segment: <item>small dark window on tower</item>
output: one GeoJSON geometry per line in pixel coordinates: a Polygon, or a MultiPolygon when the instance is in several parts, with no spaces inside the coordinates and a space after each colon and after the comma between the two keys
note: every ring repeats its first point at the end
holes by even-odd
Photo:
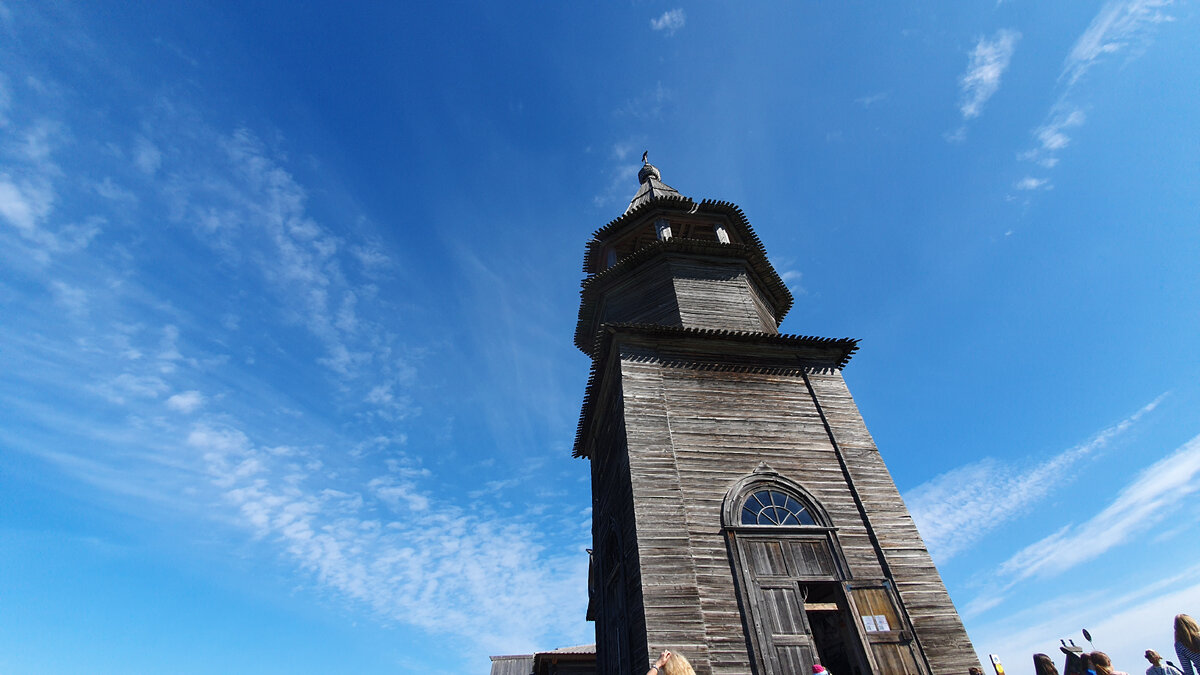
{"type": "Polygon", "coordinates": [[[815,520],[806,508],[795,499],[777,490],[761,490],[748,497],[741,510],[741,523],[745,525],[790,525],[795,526],[816,525],[815,520]]]}

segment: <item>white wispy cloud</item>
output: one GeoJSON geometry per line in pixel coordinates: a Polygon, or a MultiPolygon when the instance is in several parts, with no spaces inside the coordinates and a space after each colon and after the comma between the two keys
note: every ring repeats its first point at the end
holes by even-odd
{"type": "Polygon", "coordinates": [[[454,657],[544,647],[547,635],[584,642],[588,529],[572,509],[569,530],[560,530],[553,511],[517,513],[496,503],[495,494],[512,486],[501,481],[483,481],[486,491],[473,498],[459,490],[453,476],[437,475],[399,452],[407,436],[397,423],[418,412],[410,393],[416,370],[401,339],[405,320],[353,273],[387,268],[391,258],[375,241],[359,241],[313,216],[307,205],[309,192],[289,169],[285,155],[246,129],[225,132],[210,127],[174,102],[138,125],[140,136],[91,134],[127,170],[99,183],[73,166],[72,152],[89,150],[71,144],[68,124],[44,125],[66,141],[10,124],[21,143],[7,145],[0,208],[0,243],[24,242],[25,249],[3,246],[0,261],[13,262],[48,302],[23,302],[20,326],[0,321],[0,342],[15,368],[4,375],[23,388],[0,391],[0,405],[34,429],[53,429],[55,436],[32,436],[13,426],[0,429],[0,444],[48,462],[98,500],[115,501],[135,517],[157,517],[166,507],[201,530],[223,525],[230,540],[255,539],[272,561],[282,556],[300,584],[387,623],[405,623],[469,644],[454,657]],[[196,256],[177,260],[181,279],[162,279],[158,260],[147,277],[119,229],[90,249],[104,216],[77,225],[62,221],[72,190],[88,191],[99,208],[129,208],[132,199],[96,199],[95,194],[122,197],[110,187],[134,194],[139,217],[173,224],[171,228],[144,228],[145,251],[166,250],[182,242],[196,256]],[[237,366],[222,350],[240,350],[259,332],[271,332],[258,346],[263,364],[285,369],[322,396],[323,413],[237,366]],[[234,305],[193,301],[189,293],[172,293],[171,283],[189,282],[218,265],[241,293],[234,305]],[[89,321],[74,321],[62,307],[88,312],[89,321]],[[41,266],[24,263],[25,251],[43,256],[41,266]],[[223,331],[240,333],[238,340],[226,340],[223,331]]]}
{"type": "Polygon", "coordinates": [[[868,108],[882,101],[886,100],[889,95],[889,92],[879,92],[877,93],[863,96],[855,99],[855,102],[865,108],[868,108]]]}
{"type": "Polygon", "coordinates": [[[903,498],[931,554],[940,565],[958,553],[969,548],[997,527],[1028,511],[1032,506],[1062,484],[1061,477],[1069,474],[1065,471],[1093,454],[1158,406],[1162,400],[1160,396],[1124,420],[1099,432],[1087,441],[1031,466],[1019,465],[988,458],[948,471],[906,492],[903,498]]]}
{"type": "Polygon", "coordinates": [[[1110,0],[1099,12],[1075,43],[1064,64],[1062,76],[1070,85],[1074,84],[1096,63],[1106,55],[1129,49],[1134,44],[1148,39],[1146,30],[1157,24],[1172,21],[1172,17],[1164,13],[1161,9],[1172,4],[1173,0],[1110,0]]]}
{"type": "Polygon", "coordinates": [[[105,179],[93,185],[94,191],[100,196],[113,201],[131,203],[135,203],[138,201],[136,196],[133,192],[122,187],[116,184],[111,177],[106,177],[105,179]]]}
{"type": "Polygon", "coordinates": [[[205,397],[199,391],[193,390],[189,390],[170,396],[166,401],[167,407],[171,409],[185,414],[189,414],[199,409],[205,403],[205,397]]]}
{"type": "Polygon", "coordinates": [[[960,79],[962,94],[960,110],[965,121],[979,116],[982,112],[984,105],[999,89],[1002,75],[1008,67],[1020,35],[1018,31],[1003,29],[998,31],[990,38],[980,38],[971,54],[967,71],[960,79]]]}
{"type": "Polygon", "coordinates": [[[133,160],[136,167],[145,174],[153,174],[157,172],[162,162],[162,153],[154,144],[144,137],[138,137],[134,144],[133,151],[133,160]]]}
{"type": "Polygon", "coordinates": [[[203,127],[187,129],[193,143],[184,148],[169,145],[178,135],[170,119],[135,142],[134,156],[147,156],[150,147],[170,150],[153,152],[153,168],[171,176],[167,181],[172,219],[191,226],[195,234],[238,268],[257,271],[281,303],[286,320],[302,325],[322,343],[324,352],[315,361],[336,375],[343,385],[360,391],[359,400],[376,405],[379,412],[394,420],[413,412],[406,408],[409,398],[383,393],[407,383],[413,374],[396,335],[362,316],[358,299],[371,291],[349,279],[348,268],[377,270],[388,264],[388,258],[373,244],[347,241],[308,214],[308,192],[281,163],[278,154],[246,128],[225,135],[203,127]]]}
{"type": "Polygon", "coordinates": [[[672,35],[686,24],[686,16],[683,8],[676,8],[665,12],[657,18],[651,19],[650,23],[653,30],[666,32],[668,35],[672,35]]]}
{"type": "Polygon", "coordinates": [[[130,397],[141,398],[157,398],[164,393],[169,390],[169,385],[161,378],[154,375],[135,374],[126,372],[93,386],[93,390],[105,397],[110,401],[119,405],[125,404],[130,397]]]}
{"type": "MultiPolygon", "coordinates": [[[[61,198],[60,187],[65,184],[63,171],[54,158],[55,153],[71,140],[69,130],[60,122],[49,118],[27,115],[33,119],[10,120],[0,141],[0,164],[5,168],[0,174],[0,227],[0,245],[8,255],[8,263],[23,266],[31,263],[44,266],[56,255],[73,253],[86,247],[100,232],[105,219],[95,214],[75,221],[53,220],[51,216],[61,198]],[[9,232],[16,233],[16,238],[6,236],[9,232]]],[[[83,179],[76,184],[93,184],[89,179],[83,179]]]]}
{"type": "Polygon", "coordinates": [[[1014,187],[1019,190],[1027,190],[1050,189],[1049,179],[1043,178],[1039,178],[1027,176],[1015,183],[1014,187]]]}
{"type": "Polygon", "coordinates": [[[70,285],[61,281],[52,281],[50,287],[57,303],[73,315],[80,316],[86,313],[87,309],[87,293],[82,289],[70,285]]]}
{"type": "Polygon", "coordinates": [[[640,147],[634,139],[627,139],[618,142],[613,145],[610,155],[610,164],[606,172],[610,178],[602,192],[593,197],[593,204],[598,207],[628,203],[638,189],[637,174],[640,168],[640,163],[635,161],[636,148],[640,147]]]}
{"type": "MultiPolygon", "coordinates": [[[[627,116],[639,119],[656,119],[661,117],[665,104],[670,101],[673,95],[673,91],[665,86],[658,80],[653,88],[645,91],[641,94],[628,100],[615,111],[618,116],[627,116]]],[[[622,147],[618,143],[617,148],[622,147]]]]}
{"type": "Polygon", "coordinates": [[[989,652],[1001,655],[1007,672],[1017,675],[1034,675],[1030,655],[1034,653],[1045,653],[1061,660],[1058,639],[1068,637],[1080,641],[1080,627],[1087,627],[1096,640],[1096,646],[1110,655],[1114,662],[1132,670],[1128,664],[1143,663],[1142,654],[1146,648],[1153,648],[1171,659],[1170,621],[1182,609],[1200,604],[1200,565],[1191,565],[1163,578],[1130,589],[1129,584],[1107,584],[1102,588],[1087,590],[1073,589],[1046,597],[1031,606],[1008,613],[988,623],[977,623],[967,619],[967,627],[983,660],[989,652]]]}
{"type": "Polygon", "coordinates": [[[1047,157],[1069,145],[1070,138],[1065,131],[1081,125],[1086,121],[1086,115],[1081,109],[1075,108],[1058,109],[1053,112],[1047,122],[1037,128],[1034,133],[1039,143],[1041,149],[1047,157]]]}
{"type": "Polygon", "coordinates": [[[779,274],[781,278],[794,295],[807,295],[807,289],[802,285],[803,273],[798,270],[792,269],[786,269],[779,274]]]}
{"type": "Polygon", "coordinates": [[[1084,523],[1067,527],[1021,550],[999,566],[1000,573],[1014,580],[1037,576],[1044,577],[1056,575],[1097,557],[1143,533],[1174,510],[1188,503],[1200,488],[1200,436],[1196,436],[1171,454],[1146,468],[1101,511],[1084,523]]]}
{"type": "MultiPolygon", "coordinates": [[[[188,444],[202,454],[212,480],[239,514],[239,522],[261,539],[276,542],[324,587],[370,607],[382,616],[472,640],[476,649],[497,650],[530,649],[549,626],[577,622],[586,599],[577,586],[585,575],[586,557],[580,549],[555,553],[544,550],[540,531],[521,521],[488,518],[470,504],[441,497],[420,483],[429,473],[398,462],[359,488],[335,483],[306,450],[295,451],[281,456],[259,447],[240,429],[201,423],[188,434],[188,444]]],[[[506,483],[501,480],[487,490],[501,489],[506,483]]]]}
{"type": "Polygon", "coordinates": [[[1057,154],[1069,145],[1071,139],[1067,131],[1084,123],[1086,118],[1080,106],[1073,102],[1075,90],[1085,74],[1109,55],[1125,51],[1131,59],[1151,44],[1155,27],[1174,19],[1163,11],[1173,0],[1109,0],[1100,10],[1074,44],[1064,63],[1059,80],[1062,84],[1060,96],[1048,113],[1044,122],[1032,131],[1037,145],[1018,154],[1019,159],[1034,162],[1049,169],[1059,162],[1057,154]]]}
{"type": "MultiPolygon", "coordinates": [[[[1170,516],[1185,509],[1200,487],[1200,436],[1196,436],[1169,455],[1145,468],[1100,511],[1083,523],[1066,525],[1054,533],[1021,549],[987,574],[985,586],[963,609],[963,617],[974,618],[1004,603],[1014,589],[1031,580],[1055,578],[1070,570],[1100,557],[1118,547],[1145,535],[1170,516]]],[[[1145,547],[1134,554],[1141,555],[1145,547]]]]}
{"type": "Polygon", "coordinates": [[[11,225],[27,236],[36,230],[40,222],[49,212],[54,199],[54,194],[46,180],[25,180],[17,182],[8,174],[0,173],[0,215],[11,225]]]}

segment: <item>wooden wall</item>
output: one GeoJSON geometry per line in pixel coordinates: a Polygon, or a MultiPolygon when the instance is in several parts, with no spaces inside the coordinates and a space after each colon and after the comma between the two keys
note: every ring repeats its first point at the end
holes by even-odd
{"type": "Polygon", "coordinates": [[[595,322],[588,330],[594,331],[602,323],[639,323],[777,334],[777,325],[765,295],[752,280],[746,261],[735,258],[698,259],[694,257],[664,255],[639,266],[599,293],[595,322]]]}
{"type": "Polygon", "coordinates": [[[598,311],[599,323],[651,323],[660,325],[677,326],[681,324],[674,286],[668,262],[663,258],[639,267],[603,293],[598,311]]]}
{"type": "Polygon", "coordinates": [[[631,666],[635,672],[640,664],[647,663],[645,614],[643,608],[641,566],[636,546],[637,532],[633,509],[633,495],[626,440],[626,423],[621,380],[614,367],[605,379],[597,403],[600,422],[595,437],[591,463],[593,503],[592,519],[594,559],[600,562],[594,591],[597,597],[596,614],[597,673],[626,675],[631,666]],[[613,531],[621,549],[618,554],[625,582],[625,594],[620,608],[606,602],[604,584],[610,572],[603,562],[610,557],[607,550],[613,531]],[[624,634],[626,655],[618,661],[612,641],[621,639],[624,634]]]}
{"type": "Polygon", "coordinates": [[[748,640],[721,521],[721,506],[728,490],[762,461],[808,490],[831,516],[848,568],[855,579],[884,579],[889,566],[896,577],[896,587],[934,674],[960,674],[977,662],[954,608],[837,370],[807,367],[811,390],[795,357],[780,347],[774,358],[794,365],[750,372],[687,366],[697,353],[667,340],[630,340],[621,345],[608,377],[620,381],[620,401],[613,401],[605,417],[624,416],[623,464],[593,456],[597,520],[623,511],[641,586],[641,617],[649,655],[665,648],[684,652],[701,675],[743,675],[749,672],[748,640]],[[873,541],[863,517],[864,510],[879,539],[873,541]],[[630,499],[630,512],[615,504],[630,499]],[[852,490],[858,489],[862,509],[852,490]],[[627,469],[627,479],[615,474],[627,469]]]}
{"type": "Polygon", "coordinates": [[[746,264],[738,260],[682,258],[670,259],[670,269],[674,279],[674,287],[681,325],[688,327],[777,333],[777,326],[764,297],[748,277],[746,264]]]}

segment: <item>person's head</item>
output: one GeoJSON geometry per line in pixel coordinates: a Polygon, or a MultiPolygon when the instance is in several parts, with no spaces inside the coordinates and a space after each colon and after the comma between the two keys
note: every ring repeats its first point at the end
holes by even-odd
{"type": "Polygon", "coordinates": [[[813,675],[819,675],[823,673],[828,673],[824,666],[818,663],[812,666],[812,671],[813,675]]]}
{"type": "Polygon", "coordinates": [[[1182,644],[1190,650],[1195,651],[1200,651],[1200,628],[1195,619],[1185,614],[1180,614],[1175,617],[1174,625],[1175,641],[1182,644]]]}
{"type": "Polygon", "coordinates": [[[1144,657],[1154,666],[1158,666],[1163,657],[1154,650],[1152,649],[1147,649],[1144,654],[1144,657]]]}
{"type": "Polygon", "coordinates": [[[1059,675],[1056,667],[1050,656],[1043,653],[1038,653],[1033,655],[1035,670],[1036,675],[1059,675]]]}
{"type": "Polygon", "coordinates": [[[663,671],[665,671],[665,675],[696,675],[689,661],[680,652],[672,651],[670,657],[664,665],[663,671]]]}
{"type": "Polygon", "coordinates": [[[983,669],[977,666],[971,666],[968,671],[969,675],[983,675],[983,669]]]}
{"type": "Polygon", "coordinates": [[[1090,661],[1092,668],[1096,671],[1097,675],[1110,675],[1113,671],[1112,663],[1109,657],[1106,653],[1098,651],[1090,652],[1090,661]]]}

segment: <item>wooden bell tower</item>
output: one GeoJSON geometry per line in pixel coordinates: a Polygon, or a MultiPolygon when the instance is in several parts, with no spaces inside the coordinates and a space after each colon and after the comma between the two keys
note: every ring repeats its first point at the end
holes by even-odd
{"type": "Polygon", "coordinates": [[[778,327],[793,300],[740,209],[727,201],[693,201],[662,182],[659,170],[647,162],[639,173],[640,188],[623,215],[596,231],[586,250],[576,345],[593,359],[574,452],[591,462],[594,542],[588,618],[596,623],[598,673],[640,674],[661,648],[681,651],[701,674],[810,675],[817,660],[836,675],[868,674],[961,675],[979,663],[953,604],[841,376],[858,341],[778,334],[778,327]]]}

